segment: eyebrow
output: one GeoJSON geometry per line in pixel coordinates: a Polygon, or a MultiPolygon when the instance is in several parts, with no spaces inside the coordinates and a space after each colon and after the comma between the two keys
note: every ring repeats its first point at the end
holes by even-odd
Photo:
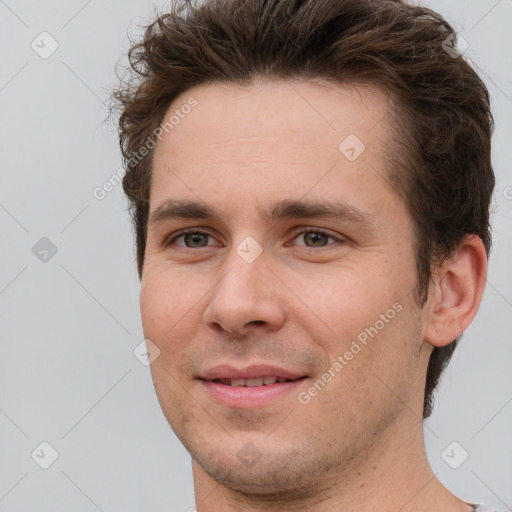
{"type": "MultiPolygon", "coordinates": [[[[258,205],[257,210],[259,215],[268,222],[274,222],[287,219],[310,219],[325,218],[345,221],[355,224],[366,231],[376,229],[376,220],[375,216],[356,207],[340,201],[318,200],[281,200],[264,206],[258,205]]],[[[214,206],[201,201],[179,200],[167,200],[160,204],[150,216],[148,226],[153,226],[166,221],[177,219],[222,219],[221,215],[214,206]]]]}

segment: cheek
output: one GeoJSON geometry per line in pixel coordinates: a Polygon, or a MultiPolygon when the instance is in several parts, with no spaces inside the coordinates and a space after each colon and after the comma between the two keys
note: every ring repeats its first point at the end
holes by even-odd
{"type": "MultiPolygon", "coordinates": [[[[378,313],[375,319],[368,321],[361,319],[361,315],[348,318],[346,322],[340,320],[337,325],[336,336],[320,340],[329,356],[329,362],[317,379],[327,378],[329,382],[324,390],[320,391],[310,404],[314,408],[321,409],[325,425],[349,425],[362,433],[378,431],[392,419],[409,400],[411,394],[414,390],[414,383],[418,370],[416,350],[419,340],[417,325],[413,322],[414,313],[407,305],[403,305],[401,310],[392,309],[393,313],[388,313],[387,323],[379,318],[380,313],[386,314],[387,309],[375,309],[378,313]]],[[[346,311],[350,312],[348,305],[346,311]]]]}
{"type": "Polygon", "coordinates": [[[201,299],[209,287],[205,286],[190,286],[190,282],[180,273],[149,269],[143,276],[140,294],[140,306],[143,328],[145,337],[151,339],[160,349],[164,353],[176,353],[181,349],[179,339],[189,339],[198,325],[199,308],[201,307],[201,299]]]}
{"type": "Polygon", "coordinates": [[[184,372],[183,363],[187,358],[187,351],[189,347],[189,341],[193,336],[198,323],[197,312],[193,305],[197,303],[197,298],[191,295],[190,291],[180,292],[183,285],[177,275],[170,276],[170,272],[161,271],[157,272],[155,267],[148,266],[141,282],[140,305],[144,337],[152,341],[160,351],[159,357],[150,365],[150,369],[156,393],[162,409],[173,429],[178,418],[170,411],[188,410],[183,378],[184,372]]]}
{"type": "Polygon", "coordinates": [[[393,273],[388,270],[380,272],[377,266],[367,269],[353,265],[335,269],[326,273],[319,272],[311,275],[294,275],[294,291],[300,300],[297,304],[296,319],[312,332],[320,330],[330,341],[339,340],[340,345],[356,337],[360,333],[378,323],[377,327],[380,328],[383,321],[387,324],[396,317],[398,305],[393,309],[394,303],[401,303],[408,287],[404,285],[402,291],[399,279],[393,279],[393,273]],[[384,315],[384,320],[380,320],[380,315],[384,315]]]}
{"type": "Polygon", "coordinates": [[[410,289],[414,282],[414,274],[390,270],[390,265],[385,269],[374,264],[371,268],[356,267],[339,269],[336,273],[306,277],[302,276],[297,284],[303,292],[301,298],[308,307],[307,314],[296,312],[295,316],[309,336],[325,354],[323,371],[335,376],[326,375],[331,392],[319,393],[317,406],[327,407],[333,416],[337,416],[339,410],[335,405],[339,399],[343,403],[344,415],[352,416],[351,411],[360,411],[369,407],[378,408],[384,415],[388,414],[384,409],[396,402],[396,395],[406,399],[416,362],[416,353],[421,341],[418,337],[416,313],[411,298],[410,289]]]}

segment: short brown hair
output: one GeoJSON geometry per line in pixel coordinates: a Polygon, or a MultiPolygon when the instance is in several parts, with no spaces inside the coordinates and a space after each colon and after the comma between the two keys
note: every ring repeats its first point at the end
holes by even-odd
{"type": "MultiPolygon", "coordinates": [[[[128,54],[130,65],[128,76],[113,93],[113,108],[120,111],[119,135],[125,170],[123,188],[128,198],[136,239],[138,271],[142,278],[147,231],[152,152],[142,158],[133,157],[159,126],[168,107],[179,94],[196,85],[214,82],[224,82],[250,86],[257,78],[314,81],[321,79],[334,84],[376,84],[392,95],[396,104],[393,126],[394,150],[389,156],[394,164],[389,176],[390,183],[403,198],[412,217],[415,236],[414,244],[418,283],[416,298],[420,307],[425,304],[433,265],[446,259],[467,235],[476,234],[482,239],[488,256],[491,245],[489,207],[495,181],[490,156],[493,123],[487,89],[470,65],[447,46],[456,32],[439,14],[425,8],[411,5],[399,0],[207,0],[195,6],[188,1],[174,3],[170,12],[159,16],[146,28],[142,40],[133,44],[128,54]]],[[[423,418],[432,414],[432,393],[460,338],[445,347],[433,349],[427,370],[423,418]]]]}

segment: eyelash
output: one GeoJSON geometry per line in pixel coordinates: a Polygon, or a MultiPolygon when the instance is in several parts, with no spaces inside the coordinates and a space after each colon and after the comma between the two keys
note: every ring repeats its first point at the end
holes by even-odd
{"type": "MultiPolygon", "coordinates": [[[[292,240],[294,240],[300,236],[309,233],[317,233],[322,234],[335,241],[342,243],[347,241],[341,238],[336,237],[328,232],[320,228],[311,228],[303,229],[295,233],[292,240]]],[[[170,240],[165,243],[166,246],[175,245],[175,241],[180,238],[188,234],[199,234],[208,236],[212,238],[214,237],[208,233],[204,232],[192,228],[189,230],[184,230],[180,232],[170,240]]],[[[329,248],[327,247],[334,244],[328,242],[326,245],[318,247],[303,245],[300,246],[310,249],[320,249],[329,248]]],[[[200,249],[212,246],[197,247],[199,248],[188,247],[184,245],[183,246],[179,245],[178,247],[194,250],[195,249],[200,249]]]]}

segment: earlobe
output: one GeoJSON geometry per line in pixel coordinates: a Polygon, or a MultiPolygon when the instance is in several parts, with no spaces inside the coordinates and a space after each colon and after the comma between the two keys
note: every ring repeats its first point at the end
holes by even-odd
{"type": "Polygon", "coordinates": [[[485,286],[487,273],[487,255],[482,241],[477,235],[469,235],[464,239],[450,258],[442,263],[436,271],[429,295],[427,316],[424,326],[424,340],[436,347],[446,346],[462,334],[474,318],[479,307],[485,286]]]}

